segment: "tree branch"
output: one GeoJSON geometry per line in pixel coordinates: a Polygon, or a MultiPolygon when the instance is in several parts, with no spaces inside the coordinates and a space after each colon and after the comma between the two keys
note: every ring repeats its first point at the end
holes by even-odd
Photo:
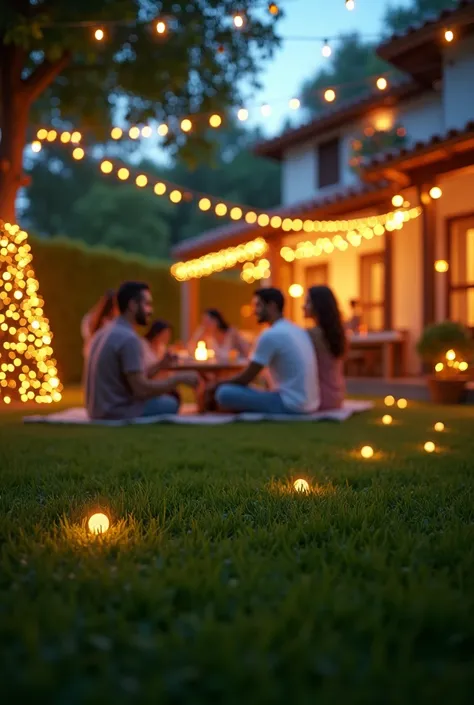
{"type": "Polygon", "coordinates": [[[65,68],[71,59],[69,52],[65,52],[57,61],[51,62],[47,60],[43,61],[33,72],[28,78],[23,81],[23,89],[27,92],[29,101],[33,103],[65,68]]]}

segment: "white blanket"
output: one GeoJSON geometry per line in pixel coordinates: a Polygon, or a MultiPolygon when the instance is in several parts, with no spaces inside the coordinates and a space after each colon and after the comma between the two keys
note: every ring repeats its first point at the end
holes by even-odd
{"type": "Polygon", "coordinates": [[[211,413],[207,414],[197,414],[195,405],[185,405],[179,415],[165,415],[112,421],[102,420],[91,420],[84,408],[72,408],[46,415],[39,415],[24,417],[24,423],[39,423],[112,426],[137,425],[144,425],[162,423],[168,423],[186,425],[218,425],[236,422],[259,422],[266,421],[289,422],[303,422],[328,420],[343,422],[354,414],[369,410],[375,405],[372,401],[346,400],[342,409],[320,412],[308,415],[279,415],[256,413],[224,414],[211,413]]]}

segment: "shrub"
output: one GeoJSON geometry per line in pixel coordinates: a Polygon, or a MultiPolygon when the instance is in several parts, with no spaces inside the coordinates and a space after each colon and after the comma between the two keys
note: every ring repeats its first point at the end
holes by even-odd
{"type": "Polygon", "coordinates": [[[425,328],[417,344],[417,351],[424,362],[429,363],[435,363],[445,361],[446,353],[451,349],[455,351],[456,356],[468,361],[470,360],[474,349],[474,344],[469,331],[466,327],[459,323],[448,321],[433,324],[425,328]]]}
{"type": "MultiPolygon", "coordinates": [[[[45,314],[49,319],[54,337],[53,347],[62,382],[75,383],[81,380],[83,362],[80,326],[82,318],[108,288],[115,288],[123,281],[129,279],[143,280],[150,284],[155,303],[155,316],[167,319],[179,335],[180,327],[180,284],[169,274],[169,263],[105,249],[91,248],[80,243],[62,238],[46,239],[30,237],[33,259],[32,263],[39,283],[39,289],[45,301],[45,314]]],[[[205,305],[219,306],[233,325],[242,325],[240,313],[241,307],[249,301],[251,289],[240,281],[229,277],[212,277],[201,280],[201,302],[205,305]]]]}

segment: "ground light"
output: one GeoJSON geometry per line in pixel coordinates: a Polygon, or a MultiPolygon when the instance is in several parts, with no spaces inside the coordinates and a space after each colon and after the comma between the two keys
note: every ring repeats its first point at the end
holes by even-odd
{"type": "Polygon", "coordinates": [[[433,453],[436,449],[436,448],[435,444],[431,441],[427,441],[424,445],[424,450],[428,453],[433,453]]]}
{"type": "Polygon", "coordinates": [[[96,513],[91,516],[88,521],[88,527],[91,533],[98,534],[105,533],[109,529],[110,523],[108,518],[105,514],[101,513],[96,513]]]}
{"type": "Polygon", "coordinates": [[[398,408],[402,409],[406,409],[408,405],[407,399],[401,398],[397,401],[397,404],[398,408]]]}
{"type": "Polygon", "coordinates": [[[393,419],[391,415],[387,414],[382,417],[382,422],[384,425],[388,425],[392,424],[393,419]]]}
{"type": "Polygon", "coordinates": [[[445,430],[445,426],[443,422],[436,422],[434,425],[434,430],[437,432],[442,432],[445,430]]]}
{"type": "Polygon", "coordinates": [[[365,446],[360,450],[361,455],[364,459],[368,459],[372,458],[374,454],[374,449],[370,446],[365,446]]]}
{"type": "Polygon", "coordinates": [[[384,402],[385,406],[390,407],[394,405],[395,403],[395,398],[391,395],[389,395],[385,397],[384,402]]]}
{"type": "Polygon", "coordinates": [[[297,479],[294,483],[294,488],[297,492],[301,493],[305,493],[309,492],[310,487],[308,482],[304,479],[299,478],[301,479],[297,479]]]}

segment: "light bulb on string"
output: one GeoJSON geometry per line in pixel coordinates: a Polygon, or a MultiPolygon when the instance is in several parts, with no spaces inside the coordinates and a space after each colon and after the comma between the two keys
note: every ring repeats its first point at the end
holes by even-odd
{"type": "Polygon", "coordinates": [[[219,114],[214,114],[210,116],[209,121],[210,126],[214,128],[218,128],[222,123],[222,119],[219,114]]]}
{"type": "Polygon", "coordinates": [[[444,36],[446,42],[451,43],[454,39],[454,32],[451,30],[446,30],[444,36]]]}
{"type": "Polygon", "coordinates": [[[379,77],[376,82],[376,84],[377,88],[381,91],[383,91],[387,89],[388,85],[387,79],[384,77],[379,77]]]}
{"type": "Polygon", "coordinates": [[[274,16],[278,15],[280,11],[278,6],[276,3],[272,2],[270,2],[268,6],[268,9],[271,15],[272,14],[274,16]]]}
{"type": "Polygon", "coordinates": [[[167,29],[167,25],[165,21],[163,20],[158,20],[155,26],[155,27],[157,34],[162,35],[166,34],[167,29]]]}
{"type": "Polygon", "coordinates": [[[238,111],[237,116],[240,121],[242,121],[242,122],[247,120],[249,116],[249,114],[248,110],[244,108],[240,108],[238,111]]]}
{"type": "Polygon", "coordinates": [[[94,33],[94,37],[96,41],[102,41],[105,37],[105,33],[103,29],[101,28],[97,28],[94,33]]]}
{"type": "Polygon", "coordinates": [[[185,132],[190,132],[192,128],[192,121],[186,118],[181,121],[180,126],[182,131],[185,132]]]}
{"type": "Polygon", "coordinates": [[[164,123],[163,123],[159,125],[157,129],[158,135],[163,137],[167,135],[169,131],[169,130],[168,126],[164,123]]]}
{"type": "Polygon", "coordinates": [[[36,153],[40,152],[42,148],[41,142],[38,140],[36,140],[31,143],[31,150],[36,153]]]}
{"type": "Polygon", "coordinates": [[[323,57],[328,58],[332,55],[332,50],[327,39],[325,39],[324,42],[321,52],[323,57]]]}
{"type": "Polygon", "coordinates": [[[345,0],[345,6],[348,11],[353,11],[355,8],[355,0],[345,0]]]}
{"type": "Polygon", "coordinates": [[[245,21],[243,15],[239,13],[235,13],[233,17],[233,23],[236,28],[239,29],[243,28],[245,21]]]}
{"type": "Polygon", "coordinates": [[[335,101],[336,97],[336,92],[332,89],[327,89],[324,93],[324,97],[325,101],[330,103],[335,101]]]}
{"type": "Polygon", "coordinates": [[[298,110],[300,108],[301,104],[300,100],[297,98],[292,98],[291,100],[290,98],[289,105],[290,109],[294,110],[298,110]]]}

